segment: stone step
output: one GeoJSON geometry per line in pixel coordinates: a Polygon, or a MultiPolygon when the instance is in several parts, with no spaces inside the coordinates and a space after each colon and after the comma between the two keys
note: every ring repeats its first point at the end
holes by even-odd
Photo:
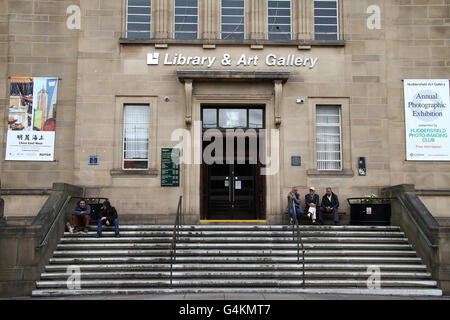
{"type": "Polygon", "coordinates": [[[204,288],[200,289],[194,288],[163,289],[159,288],[133,289],[93,289],[73,290],[63,289],[35,290],[31,293],[33,297],[53,297],[76,296],[98,296],[121,295],[172,294],[181,293],[185,294],[190,293],[206,293],[251,294],[277,293],[290,294],[327,294],[350,295],[368,295],[391,296],[413,296],[417,297],[430,296],[442,296],[442,291],[439,289],[409,288],[405,289],[403,288],[399,289],[393,288],[385,289],[383,288],[378,290],[363,288],[308,288],[304,289],[298,288],[256,288],[235,287],[231,288],[204,288]]]}
{"type": "MultiPolygon", "coordinates": [[[[292,234],[292,231],[182,231],[178,233],[180,237],[190,237],[194,238],[203,237],[263,237],[289,237],[292,239],[293,235],[296,237],[296,233],[292,234]]],[[[341,231],[329,230],[325,231],[319,230],[308,231],[308,230],[300,232],[302,237],[403,237],[405,236],[404,232],[396,231],[341,231]]],[[[154,237],[158,238],[173,237],[173,232],[169,231],[165,232],[155,231],[127,231],[121,230],[121,236],[126,237],[154,237]]],[[[90,230],[89,234],[81,232],[77,233],[64,232],[64,237],[68,238],[81,236],[86,237],[96,237],[96,230],[90,230]]],[[[103,231],[102,234],[107,237],[114,235],[114,231],[103,231]]]]}
{"type": "MultiPolygon", "coordinates": [[[[209,225],[183,225],[178,228],[181,230],[196,231],[200,230],[219,231],[288,231],[292,232],[292,226],[284,225],[222,225],[213,224],[209,225]]],[[[339,226],[329,225],[300,225],[300,231],[309,230],[314,230],[325,231],[327,230],[342,231],[400,231],[400,227],[396,226],[365,226],[343,225],[339,226]]],[[[120,225],[120,229],[124,231],[173,231],[173,225],[120,225]]],[[[113,230],[113,227],[103,226],[104,230],[113,230]]],[[[89,226],[90,230],[95,231],[97,226],[89,226]]]]}
{"type": "MultiPolygon", "coordinates": [[[[221,264],[217,263],[206,264],[192,263],[178,263],[173,265],[173,270],[185,271],[189,270],[206,271],[216,270],[225,271],[283,271],[297,271],[302,268],[302,264],[292,263],[277,263],[239,264],[225,263],[221,264]]],[[[81,272],[97,271],[102,270],[110,272],[115,271],[152,271],[161,270],[165,271],[170,270],[170,263],[163,264],[163,263],[154,264],[148,263],[124,263],[116,264],[107,263],[103,264],[77,264],[81,272]]],[[[367,271],[369,267],[373,267],[373,264],[367,263],[352,263],[305,263],[305,270],[311,270],[334,271],[338,270],[349,271],[367,271]]],[[[426,266],[422,264],[380,264],[375,265],[382,271],[421,272],[427,272],[426,266]]],[[[45,267],[45,272],[68,272],[66,271],[74,265],[66,264],[52,264],[45,267]]]]}
{"type": "MultiPolygon", "coordinates": [[[[277,250],[270,249],[248,250],[206,250],[202,249],[194,250],[176,249],[176,257],[189,256],[226,257],[235,256],[270,256],[274,257],[279,256],[298,256],[298,250],[277,250]]],[[[78,250],[70,250],[66,251],[54,251],[53,257],[90,257],[119,256],[156,256],[165,257],[170,256],[171,250],[78,250]]],[[[396,257],[409,256],[416,257],[416,252],[411,250],[410,251],[402,250],[317,250],[308,250],[304,252],[306,257],[313,256],[398,256],[396,257]]],[[[301,249],[299,254],[302,255],[301,249]]]]}
{"type": "MultiPolygon", "coordinates": [[[[168,237],[127,237],[121,236],[120,238],[112,237],[106,237],[96,238],[94,234],[88,235],[85,234],[61,238],[61,243],[111,243],[122,242],[159,243],[169,243],[173,240],[168,237]]],[[[285,243],[292,243],[293,241],[292,237],[200,237],[196,238],[180,237],[177,243],[243,243],[256,243],[260,242],[285,243]]],[[[347,243],[408,243],[408,239],[403,237],[393,238],[389,237],[383,238],[361,237],[303,237],[303,243],[316,243],[320,242],[347,243]]]]}
{"type": "MultiPolygon", "coordinates": [[[[193,249],[208,250],[215,249],[224,250],[228,249],[247,250],[254,249],[279,250],[286,249],[290,250],[298,248],[296,243],[226,243],[214,244],[216,243],[207,244],[177,243],[176,247],[177,251],[181,249],[193,249]]],[[[127,249],[131,250],[136,249],[152,249],[157,250],[170,249],[171,245],[158,243],[154,244],[148,243],[114,243],[81,243],[57,244],[57,250],[85,250],[114,249],[127,249]]],[[[391,244],[351,243],[320,243],[316,244],[312,243],[308,243],[304,245],[305,250],[318,249],[345,249],[384,250],[412,250],[412,245],[408,244],[391,244]]]]}
{"type": "MultiPolygon", "coordinates": [[[[303,271],[248,271],[244,272],[240,271],[231,272],[215,271],[190,271],[174,271],[172,274],[173,278],[198,278],[202,279],[207,278],[235,278],[239,279],[244,278],[277,278],[302,279],[303,271]]],[[[170,271],[135,271],[127,272],[106,271],[102,272],[82,272],[82,279],[157,279],[170,278],[170,271]]],[[[324,279],[343,278],[355,279],[360,278],[367,279],[370,274],[366,272],[333,271],[315,271],[305,270],[305,278],[309,279],[316,278],[324,279]]],[[[386,272],[380,272],[380,279],[413,279],[420,280],[431,279],[431,274],[427,272],[386,272]]],[[[56,272],[54,273],[43,273],[40,279],[47,280],[67,280],[71,273],[62,273],[56,272]]]]}
{"type": "MultiPolygon", "coordinates": [[[[121,263],[171,263],[171,257],[84,257],[78,258],[50,258],[50,264],[82,264],[121,263]]],[[[297,263],[297,257],[257,257],[253,256],[227,257],[220,256],[222,257],[177,257],[176,262],[179,263],[214,263],[218,262],[227,263],[270,263],[274,264],[281,263],[297,263]]],[[[393,263],[397,264],[406,263],[421,263],[421,259],[418,257],[378,257],[306,257],[304,262],[311,263],[371,263],[375,264],[384,263],[393,263]]]]}
{"type": "MultiPolygon", "coordinates": [[[[164,280],[161,279],[157,280],[80,280],[80,288],[107,288],[111,287],[126,288],[165,287],[173,286],[174,287],[189,287],[193,288],[216,287],[230,287],[234,286],[239,287],[245,286],[248,287],[301,287],[303,283],[302,279],[297,280],[273,279],[179,279],[173,280],[171,285],[169,280],[164,280]]],[[[307,279],[304,284],[308,287],[363,287],[367,288],[367,280],[338,280],[334,279],[316,280],[307,279]]],[[[381,279],[380,282],[381,287],[430,287],[437,286],[436,281],[430,280],[385,280],[381,279]]],[[[35,284],[38,289],[45,288],[67,288],[67,281],[39,281],[35,284]]]]}

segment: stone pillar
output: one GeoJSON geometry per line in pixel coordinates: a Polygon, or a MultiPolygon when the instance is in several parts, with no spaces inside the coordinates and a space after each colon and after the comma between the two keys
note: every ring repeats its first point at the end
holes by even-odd
{"type": "Polygon", "coordinates": [[[199,0],[199,39],[220,39],[220,27],[219,29],[220,21],[220,1],[214,0],[199,0]]]}
{"type": "Polygon", "coordinates": [[[173,37],[173,14],[174,0],[152,0],[152,30],[151,35],[153,39],[169,39],[173,37]]]}
{"type": "Polygon", "coordinates": [[[193,80],[191,79],[186,79],[184,80],[185,90],[185,122],[187,126],[190,126],[192,122],[192,98],[193,84],[193,80]]]}
{"type": "Polygon", "coordinates": [[[282,93],[283,87],[282,80],[275,80],[274,83],[274,93],[275,99],[274,114],[274,119],[276,127],[279,127],[281,123],[281,109],[282,93]]]}
{"type": "Polygon", "coordinates": [[[247,0],[246,3],[246,39],[256,39],[260,40],[263,39],[267,39],[267,0],[247,0]]]}
{"type": "Polygon", "coordinates": [[[307,0],[299,0],[297,1],[292,1],[293,19],[292,23],[293,37],[294,40],[313,40],[314,20],[314,8],[313,1],[307,0]]]}

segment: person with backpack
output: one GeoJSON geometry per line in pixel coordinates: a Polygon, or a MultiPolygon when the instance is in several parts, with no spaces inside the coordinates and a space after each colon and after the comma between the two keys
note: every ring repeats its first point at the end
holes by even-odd
{"type": "Polygon", "coordinates": [[[103,205],[100,211],[100,213],[98,221],[97,237],[101,237],[102,235],[102,227],[104,223],[107,227],[108,226],[114,225],[115,229],[115,233],[116,237],[119,237],[119,228],[118,215],[116,210],[115,207],[111,206],[110,202],[107,200],[103,202],[103,205]]]}

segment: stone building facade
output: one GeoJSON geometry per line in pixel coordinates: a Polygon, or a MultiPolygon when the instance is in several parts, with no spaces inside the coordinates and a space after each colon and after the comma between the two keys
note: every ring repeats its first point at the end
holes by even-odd
{"type": "MultiPolygon", "coordinates": [[[[198,0],[196,39],[182,39],[182,35],[177,36],[175,0],[151,0],[150,36],[137,39],[130,24],[132,11],[125,0],[0,0],[0,101],[3,106],[0,110],[0,176],[2,189],[50,188],[54,182],[64,182],[84,187],[86,196],[108,197],[123,216],[132,220],[162,223],[172,222],[179,196],[184,195],[183,208],[188,222],[213,219],[206,210],[211,192],[211,174],[203,164],[181,164],[179,187],[161,187],[161,148],[178,146],[171,136],[181,128],[192,136],[191,154],[198,156],[202,152],[193,146],[202,139],[202,129],[195,126],[205,109],[262,109],[263,127],[276,137],[265,141],[268,151],[279,151],[270,161],[280,169],[259,180],[260,171],[252,175],[254,216],[236,213],[233,217],[281,223],[286,205],[286,194],[296,185],[303,196],[313,185],[321,195],[329,185],[341,198],[341,211],[348,211],[346,198],[380,193],[381,188],[399,184],[414,184],[418,189],[429,190],[450,189],[450,162],[406,162],[403,94],[403,79],[447,79],[449,74],[449,7],[446,0],[352,0],[326,1],[298,0],[277,2],[290,2],[289,36],[285,39],[270,38],[272,6],[271,0],[245,0],[244,39],[225,39],[221,1],[198,0]],[[55,162],[25,162],[5,161],[9,80],[11,76],[60,77],[56,129],[55,162]],[[124,107],[129,106],[148,106],[148,163],[143,170],[128,170],[124,165],[124,107]],[[318,108],[332,106],[339,117],[339,164],[337,170],[321,170],[318,166],[318,108]],[[336,2],[337,24],[336,35],[320,36],[316,11],[326,2],[336,2]],[[366,176],[358,176],[358,157],[366,157],[366,176]],[[88,166],[88,156],[98,155],[100,165],[88,166]],[[76,8],[80,8],[80,29],[67,27],[78,18],[76,8]],[[300,166],[292,165],[292,157],[300,157],[300,166]],[[373,24],[379,7],[380,26],[373,24]],[[230,57],[230,64],[221,60],[230,57]]],[[[136,7],[143,6],[147,1],[134,1],[136,7]]],[[[20,215],[15,209],[5,215],[20,215]]]]}

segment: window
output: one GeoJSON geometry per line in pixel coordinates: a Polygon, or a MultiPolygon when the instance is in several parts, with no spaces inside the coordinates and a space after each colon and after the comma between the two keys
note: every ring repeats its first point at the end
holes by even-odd
{"type": "Polygon", "coordinates": [[[221,11],[221,35],[222,39],[245,39],[245,0],[222,0],[221,11]]]}
{"type": "Polygon", "coordinates": [[[341,135],[341,110],[340,106],[317,106],[316,111],[316,140],[317,162],[317,169],[326,171],[335,170],[342,170],[342,158],[341,135]]]}
{"type": "Polygon", "coordinates": [[[315,40],[338,40],[338,0],[314,0],[314,10],[315,40]]]}
{"type": "Polygon", "coordinates": [[[174,39],[197,39],[198,29],[198,0],[175,0],[175,15],[174,19],[175,23],[175,30],[174,39]]]}
{"type": "Polygon", "coordinates": [[[126,28],[127,32],[126,37],[128,38],[145,39],[150,39],[151,23],[151,0],[127,0],[127,15],[126,28]]]}
{"type": "Polygon", "coordinates": [[[149,157],[149,114],[150,110],[149,105],[125,105],[124,110],[123,141],[123,169],[148,169],[149,157]]]}
{"type": "Polygon", "coordinates": [[[291,40],[291,0],[284,0],[272,1],[268,0],[268,40],[291,40]]]}
{"type": "Polygon", "coordinates": [[[260,129],[264,128],[264,108],[216,108],[211,107],[209,108],[203,108],[202,113],[203,129],[213,128],[217,128],[228,129],[226,128],[260,129]]]}

